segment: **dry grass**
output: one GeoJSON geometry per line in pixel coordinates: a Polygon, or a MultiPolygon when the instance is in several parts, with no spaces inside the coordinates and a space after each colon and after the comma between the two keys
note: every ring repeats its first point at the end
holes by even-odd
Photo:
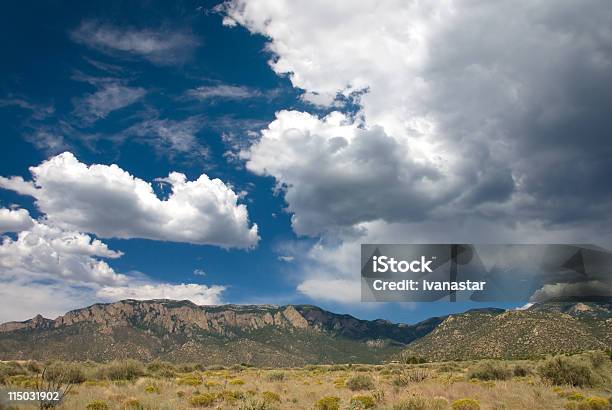
{"type": "MultiPolygon", "coordinates": [[[[84,375],[85,381],[75,385],[59,409],[157,409],[241,409],[246,410],[334,408],[355,410],[364,408],[410,410],[449,409],[528,409],[600,408],[594,406],[608,400],[611,392],[609,363],[603,364],[602,383],[596,386],[583,387],[567,385],[556,386],[536,372],[520,371],[510,373],[507,369],[536,369],[544,363],[523,361],[498,363],[488,361],[415,364],[309,366],[304,368],[284,369],[264,369],[241,367],[206,369],[198,370],[194,367],[159,364],[144,366],[131,363],[127,369],[114,362],[112,370],[108,365],[82,364],[78,380],[84,375]],[[475,371],[489,370],[503,368],[503,377],[472,378],[475,371]],[[122,373],[126,380],[114,380],[122,373]],[[356,380],[359,388],[354,390],[356,380]]],[[[9,369],[7,373],[19,373],[5,378],[5,387],[12,390],[23,389],[15,384],[36,376],[36,372],[49,364],[32,365],[19,365],[19,370],[9,369]]],[[[75,375],[73,364],[66,367],[75,375]]],[[[62,364],[54,364],[56,371],[62,364]]]]}

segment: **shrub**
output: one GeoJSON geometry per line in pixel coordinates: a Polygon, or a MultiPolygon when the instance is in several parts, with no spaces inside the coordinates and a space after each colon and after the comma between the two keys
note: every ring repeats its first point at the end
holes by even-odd
{"type": "Polygon", "coordinates": [[[478,364],[471,369],[468,373],[468,378],[472,379],[473,378],[480,380],[506,380],[512,376],[512,371],[505,364],[497,362],[491,361],[485,361],[478,364]]]}
{"type": "Polygon", "coordinates": [[[447,408],[448,406],[448,402],[445,398],[441,397],[435,397],[429,401],[429,405],[428,407],[432,410],[442,410],[447,408]]]}
{"type": "Polygon", "coordinates": [[[219,381],[213,380],[207,380],[205,383],[205,385],[207,388],[214,387],[220,385],[219,381]]]}
{"type": "Polygon", "coordinates": [[[465,399],[460,399],[456,400],[452,403],[451,408],[454,410],[480,410],[480,406],[478,401],[473,399],[467,398],[463,398],[465,399]]]}
{"type": "Polygon", "coordinates": [[[95,400],[90,402],[89,402],[86,407],[87,410],[108,410],[109,408],[108,404],[106,402],[99,400],[95,400]]]}
{"type": "Polygon", "coordinates": [[[370,390],[374,388],[374,382],[373,378],[369,375],[363,374],[359,374],[361,375],[356,375],[348,379],[346,383],[346,387],[353,391],[360,390],[370,390]]]}
{"type": "Polygon", "coordinates": [[[147,370],[149,373],[158,375],[162,377],[166,377],[168,378],[176,376],[176,371],[173,365],[169,363],[160,361],[153,361],[147,365],[147,370]]]}
{"type": "Polygon", "coordinates": [[[138,399],[134,398],[130,398],[126,400],[125,400],[123,404],[124,409],[129,410],[143,410],[144,408],[143,406],[138,399]]]}
{"type": "Polygon", "coordinates": [[[352,406],[356,405],[360,406],[360,408],[366,409],[373,408],[375,405],[375,401],[373,397],[372,396],[364,395],[356,395],[351,398],[351,402],[350,402],[352,406]]]}
{"type": "Polygon", "coordinates": [[[605,353],[601,351],[595,351],[591,352],[588,352],[581,355],[586,358],[591,364],[594,369],[599,369],[606,366],[610,364],[610,360],[609,356],[605,353]]]}
{"type": "Polygon", "coordinates": [[[159,394],[161,393],[161,389],[157,386],[151,385],[149,385],[145,387],[144,391],[147,393],[151,394],[156,393],[154,394],[159,394]]]}
{"type": "Polygon", "coordinates": [[[218,392],[217,398],[221,399],[231,404],[244,397],[243,393],[239,391],[224,390],[219,393],[218,392]]]}
{"type": "Polygon", "coordinates": [[[5,378],[5,383],[9,385],[22,387],[25,388],[35,388],[37,382],[36,378],[19,374],[21,375],[17,375],[9,376],[5,378]]]}
{"type": "Polygon", "coordinates": [[[280,396],[276,393],[271,391],[264,391],[262,394],[263,399],[265,403],[269,403],[280,402],[281,400],[280,396]]]}
{"type": "Polygon", "coordinates": [[[420,396],[415,395],[403,400],[397,404],[393,406],[393,410],[425,410],[427,407],[427,403],[426,399],[420,396]]]}
{"type": "Polygon", "coordinates": [[[191,373],[197,370],[195,365],[190,364],[181,364],[177,366],[177,370],[181,373],[191,373]]]}
{"type": "Polygon", "coordinates": [[[524,377],[529,375],[532,373],[532,369],[528,366],[524,364],[518,364],[514,365],[513,371],[513,375],[517,377],[524,377]]]}
{"type": "Polygon", "coordinates": [[[428,371],[424,369],[417,368],[407,371],[401,373],[393,379],[392,383],[396,386],[401,387],[406,386],[411,383],[421,382],[431,376],[428,371]]]}
{"type": "Polygon", "coordinates": [[[576,357],[559,356],[559,355],[548,359],[538,367],[538,373],[545,379],[556,385],[589,386],[594,386],[598,381],[597,376],[589,364],[582,361],[576,357]]]}
{"type": "Polygon", "coordinates": [[[399,360],[401,363],[408,364],[417,364],[426,363],[426,359],[425,359],[421,357],[410,355],[402,355],[399,360]]]}
{"type": "Polygon", "coordinates": [[[189,401],[190,404],[195,407],[207,407],[212,406],[217,396],[211,393],[201,393],[203,394],[198,394],[191,397],[189,401]]]}
{"type": "Polygon", "coordinates": [[[320,410],[339,410],[340,406],[340,399],[339,397],[331,396],[327,396],[319,399],[315,404],[315,409],[320,410]]]}
{"type": "Polygon", "coordinates": [[[202,384],[202,379],[200,376],[196,375],[187,375],[189,376],[185,376],[178,379],[177,384],[180,385],[197,386],[201,384],[202,384]]]}
{"type": "Polygon", "coordinates": [[[584,400],[583,402],[579,403],[580,410],[605,410],[610,408],[610,403],[605,398],[599,397],[593,396],[595,397],[590,397],[584,400]]]}
{"type": "Polygon", "coordinates": [[[278,381],[282,381],[284,380],[286,376],[284,372],[280,372],[277,371],[273,372],[268,373],[266,377],[268,381],[274,382],[278,381]]]}
{"type": "Polygon", "coordinates": [[[124,361],[113,361],[102,367],[99,371],[99,377],[111,380],[133,380],[145,374],[142,364],[135,360],[126,360],[124,361]]]}
{"type": "Polygon", "coordinates": [[[577,401],[581,401],[585,399],[585,396],[582,394],[577,392],[573,392],[566,395],[565,396],[566,399],[569,400],[577,401]]]}
{"type": "Polygon", "coordinates": [[[49,381],[66,383],[67,384],[78,384],[83,382],[86,380],[86,376],[83,370],[78,364],[61,362],[55,362],[45,368],[44,371],[45,379],[49,381]]]}
{"type": "Polygon", "coordinates": [[[241,410],[267,410],[270,408],[266,402],[262,400],[260,400],[253,398],[249,398],[249,399],[239,405],[238,409],[241,410]]]}

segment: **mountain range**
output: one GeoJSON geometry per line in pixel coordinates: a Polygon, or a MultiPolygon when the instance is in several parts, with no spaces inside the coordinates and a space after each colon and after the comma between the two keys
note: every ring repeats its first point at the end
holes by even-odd
{"type": "Polygon", "coordinates": [[[434,360],[446,360],[484,358],[518,358],[551,353],[572,352],[595,349],[612,350],[612,304],[608,302],[568,303],[550,303],[532,306],[525,310],[478,309],[442,317],[434,317],[413,325],[392,323],[385,320],[361,320],[349,315],[336,314],[311,305],[235,305],[199,306],[187,301],[159,300],[140,301],[125,300],[119,302],[95,305],[69,312],[55,319],[48,319],[39,315],[23,322],[9,322],[0,325],[0,360],[50,359],[103,361],[130,358],[148,361],[157,359],[175,362],[195,362],[207,365],[245,363],[263,366],[298,366],[314,363],[376,363],[411,356],[434,360]]]}

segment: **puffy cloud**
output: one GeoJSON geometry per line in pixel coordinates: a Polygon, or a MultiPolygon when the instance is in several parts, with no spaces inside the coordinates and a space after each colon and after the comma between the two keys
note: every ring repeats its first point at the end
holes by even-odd
{"type": "Polygon", "coordinates": [[[32,220],[27,211],[22,209],[14,210],[0,208],[0,218],[4,231],[15,233],[15,237],[1,236],[0,249],[0,298],[2,305],[0,312],[0,322],[12,320],[25,320],[37,314],[54,317],[67,311],[100,301],[115,301],[126,298],[139,299],[187,299],[197,304],[219,304],[225,287],[220,285],[180,284],[160,283],[138,273],[127,274],[117,273],[104,259],[115,259],[123,256],[121,252],[109,249],[107,244],[84,233],[63,230],[48,224],[46,220],[32,220]]]}
{"type": "Polygon", "coordinates": [[[381,127],[364,128],[352,123],[345,115],[335,112],[322,119],[308,114],[295,111],[281,111],[267,129],[263,130],[261,138],[248,149],[242,152],[242,157],[247,159],[246,168],[258,174],[274,176],[284,191],[289,211],[293,213],[292,224],[296,233],[314,236],[327,231],[345,228],[362,222],[383,219],[391,222],[418,219],[438,205],[447,203],[449,199],[460,195],[463,175],[445,177],[434,166],[413,161],[410,148],[387,135],[381,127]]]}
{"type": "Polygon", "coordinates": [[[71,34],[72,39],[76,42],[108,54],[115,54],[140,57],[160,65],[165,65],[181,63],[185,61],[191,56],[193,49],[199,45],[199,41],[191,34],[177,31],[125,28],[117,27],[91,20],[84,22],[75,30],[71,34]]]}
{"type": "Polygon", "coordinates": [[[159,299],[189,300],[196,304],[202,305],[221,304],[221,294],[225,289],[225,287],[216,285],[209,287],[205,285],[193,284],[181,284],[177,285],[165,284],[144,284],[140,285],[117,287],[103,287],[97,292],[97,296],[110,301],[115,301],[125,299],[136,299],[140,300],[159,299]]]}
{"type": "MultiPolygon", "coordinates": [[[[4,235],[0,247],[0,274],[6,278],[29,278],[37,280],[51,280],[59,278],[70,283],[123,284],[127,281],[127,277],[114,271],[105,261],[97,259],[95,257],[116,258],[122,256],[121,252],[110,250],[106,244],[85,234],[63,230],[30,220],[33,225],[27,228],[14,226],[6,231],[17,232],[16,239],[4,235]]],[[[6,209],[0,209],[2,214],[6,209]]]]}
{"type": "Polygon", "coordinates": [[[9,232],[16,232],[28,229],[34,225],[34,222],[30,216],[28,211],[24,209],[12,209],[0,208],[0,233],[9,232]]]}
{"type": "Polygon", "coordinates": [[[100,237],[137,238],[243,248],[253,247],[258,243],[257,224],[250,226],[246,206],[238,203],[239,196],[219,179],[211,179],[203,173],[196,181],[187,181],[185,175],[174,172],[159,181],[167,183],[171,189],[168,199],[160,200],[150,184],[131,175],[114,164],[109,166],[96,164],[89,166],[80,162],[72,153],[66,152],[30,168],[34,180],[26,182],[20,177],[0,178],[0,186],[35,198],[37,206],[51,224],[66,230],[94,233],[100,237]]]}
{"type": "Polygon", "coordinates": [[[359,264],[343,259],[342,251],[358,262],[359,242],[416,242],[434,239],[439,242],[503,242],[507,237],[519,242],[540,240],[559,243],[582,237],[583,242],[610,241],[612,187],[606,180],[612,169],[612,142],[608,136],[612,118],[612,37],[607,29],[612,13],[600,0],[585,3],[512,1],[372,2],[352,2],[232,0],[222,5],[226,26],[241,25],[268,38],[267,48],[273,55],[269,65],[280,75],[287,75],[295,87],[304,90],[303,99],[315,105],[347,111],[351,115],[332,112],[326,116],[284,111],[263,131],[259,140],[241,151],[248,169],[258,174],[273,176],[284,193],[296,233],[323,237],[312,250],[318,262],[307,257],[301,268],[306,278],[300,288],[305,294],[326,296],[325,289],[310,280],[356,280],[359,270],[346,267],[359,264]],[[317,264],[329,257],[329,264],[317,264]]]}

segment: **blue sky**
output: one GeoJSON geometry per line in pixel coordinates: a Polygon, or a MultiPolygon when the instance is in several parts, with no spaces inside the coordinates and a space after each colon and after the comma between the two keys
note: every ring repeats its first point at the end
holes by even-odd
{"type": "Polygon", "coordinates": [[[309,303],[361,317],[407,322],[481,306],[461,303],[361,304],[353,291],[358,283],[359,244],[365,242],[448,243],[609,242],[610,189],[604,187],[610,166],[610,141],[604,137],[610,117],[609,90],[598,85],[610,81],[608,42],[579,19],[569,20],[573,5],[543,5],[535,11],[526,6],[489,8],[484,4],[463,5],[454,10],[444,5],[411,7],[338,4],[336,11],[300,3],[241,2],[46,2],[7,3],[1,17],[3,62],[0,68],[0,127],[3,148],[0,152],[0,200],[5,234],[0,271],[5,285],[1,320],[25,319],[38,312],[52,316],[80,305],[126,297],[189,297],[200,303],[309,303]],[[161,202],[181,185],[187,192],[176,209],[137,193],[147,183],[161,202]],[[517,24],[483,42],[483,33],[509,12],[517,24]],[[121,200],[129,206],[118,227],[99,218],[121,210],[121,200]],[[206,176],[201,186],[191,188],[168,177],[171,172],[183,173],[187,182],[206,176]],[[505,43],[531,31],[533,40],[507,51],[505,43]],[[192,217],[175,220],[171,212],[199,205],[204,204],[192,217]],[[555,39],[565,32],[583,40],[559,44],[555,39]],[[116,184],[110,163],[125,171],[116,184]],[[70,237],[88,243],[78,248],[70,237]],[[104,165],[96,175],[90,164],[104,165]],[[19,175],[30,185],[17,186],[19,175]],[[208,183],[218,177],[222,186],[208,183]]]}

